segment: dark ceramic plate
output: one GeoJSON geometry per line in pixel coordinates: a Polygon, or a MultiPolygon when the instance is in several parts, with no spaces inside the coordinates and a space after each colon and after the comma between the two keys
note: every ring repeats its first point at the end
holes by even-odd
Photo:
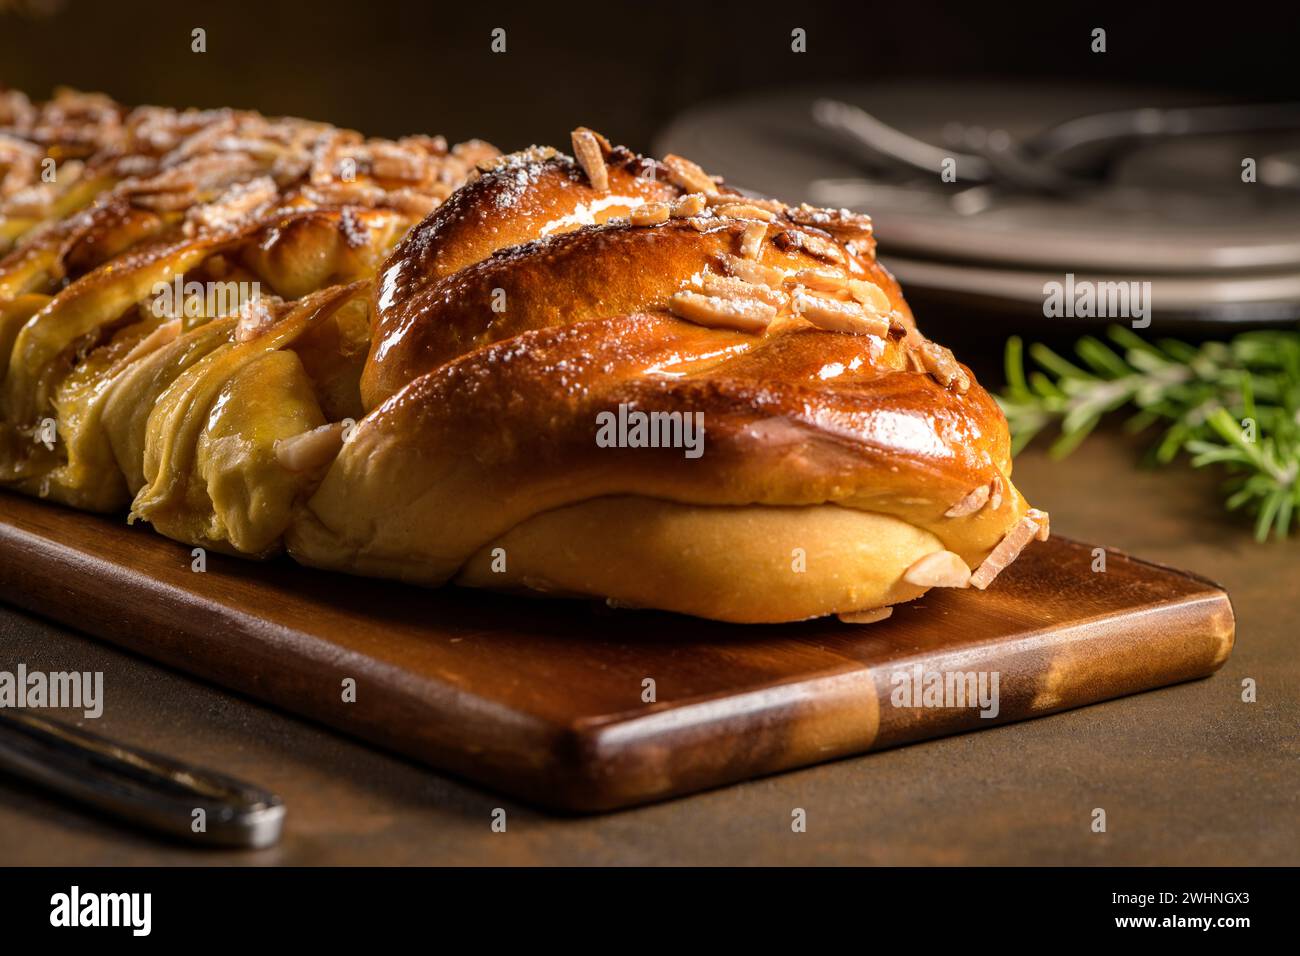
{"type": "Polygon", "coordinates": [[[825,95],[859,105],[883,121],[937,145],[949,144],[951,123],[1005,129],[1018,138],[1072,117],[1099,111],[1144,106],[1204,105],[1206,97],[1151,90],[961,83],[880,84],[805,88],[702,106],[678,118],[659,136],[655,151],[683,153],[733,183],[763,194],[866,211],[873,216],[884,259],[909,289],[960,296],[1027,314],[1042,313],[1045,285],[1071,273],[1079,280],[1150,281],[1154,317],[1179,323],[1286,322],[1300,318],[1300,189],[1242,182],[1242,160],[1250,156],[1272,180],[1300,179],[1300,134],[1268,133],[1169,140],[1140,146],[1118,159],[1105,186],[1078,197],[1041,197],[942,182],[935,177],[870,169],[847,145],[812,122],[813,101],[825,95]]]}

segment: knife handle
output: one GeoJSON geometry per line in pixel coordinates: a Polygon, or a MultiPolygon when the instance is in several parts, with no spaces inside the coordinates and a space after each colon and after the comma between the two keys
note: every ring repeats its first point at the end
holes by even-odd
{"type": "Polygon", "coordinates": [[[141,827],[160,832],[191,842],[210,846],[263,848],[279,841],[286,807],[277,795],[228,776],[114,742],[106,738],[26,711],[0,711],[0,769],[141,827]],[[195,831],[196,810],[202,810],[203,829],[195,831]]]}

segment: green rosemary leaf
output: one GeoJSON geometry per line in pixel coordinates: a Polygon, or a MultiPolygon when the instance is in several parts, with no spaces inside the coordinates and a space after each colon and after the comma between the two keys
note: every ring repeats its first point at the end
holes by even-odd
{"type": "Polygon", "coordinates": [[[1085,336],[1078,341],[1076,348],[1081,358],[1099,375],[1109,378],[1119,378],[1129,375],[1132,370],[1122,359],[1095,337],[1085,336]]]}
{"type": "Polygon", "coordinates": [[[1280,504],[1279,495],[1275,492],[1265,496],[1258,512],[1255,530],[1255,538],[1261,542],[1267,540],[1280,504]]]}
{"type": "Polygon", "coordinates": [[[1035,370],[1029,377],[1031,391],[1035,394],[1047,399],[1055,398],[1063,400],[1067,397],[1065,392],[1045,374],[1035,370]]]}
{"type": "Polygon", "coordinates": [[[1227,342],[1210,342],[1199,345],[1164,339],[1152,343],[1126,327],[1111,326],[1105,339],[1085,335],[1074,346],[1080,365],[1037,343],[1026,348],[1021,338],[1008,340],[1005,357],[1008,386],[1000,400],[1012,431],[1012,449],[1016,454],[1038,435],[1054,427],[1058,433],[1048,451],[1055,459],[1072,453],[1109,413],[1125,408],[1132,410],[1123,427],[1135,434],[1161,422],[1167,424],[1149,455],[1158,464],[1167,465],[1185,454],[1192,467],[1215,467],[1226,473],[1225,506],[1230,511],[1246,509],[1254,515],[1257,538],[1285,537],[1300,519],[1300,330],[1263,330],[1240,333],[1227,342]],[[1027,370],[1027,358],[1038,367],[1027,370]]]}
{"type": "Polygon", "coordinates": [[[1009,395],[1019,398],[1029,395],[1029,389],[1025,378],[1023,341],[1017,336],[1010,337],[1006,344],[1004,359],[1005,376],[1007,381],[1007,390],[1009,395]]]}
{"type": "Polygon", "coordinates": [[[1160,420],[1160,416],[1148,409],[1144,409],[1129,417],[1124,423],[1123,427],[1129,434],[1136,434],[1145,430],[1160,420]]]}
{"type": "Polygon", "coordinates": [[[1049,348],[1040,344],[1030,345],[1029,354],[1043,368],[1063,379],[1078,378],[1086,379],[1090,377],[1086,371],[1058,355],[1049,348]]]}

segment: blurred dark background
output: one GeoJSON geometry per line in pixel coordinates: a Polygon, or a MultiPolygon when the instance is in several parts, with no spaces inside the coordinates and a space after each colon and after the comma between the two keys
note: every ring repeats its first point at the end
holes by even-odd
{"type": "Polygon", "coordinates": [[[1175,5],[1033,3],[1017,6],[980,3],[691,2],[661,0],[454,4],[388,0],[229,0],[185,3],[157,0],[0,0],[0,82],[43,98],[58,84],[105,92],[123,102],[187,106],[232,106],[324,120],[375,135],[438,131],[453,139],[478,136],[510,149],[536,142],[563,142],[573,125],[586,124],[641,150],[674,114],[701,101],[742,91],[829,80],[922,77],[995,77],[1031,83],[1038,79],[1173,86],[1252,98],[1300,98],[1296,6],[1239,5],[1212,19],[1175,5]],[[1090,30],[1107,29],[1107,55],[1089,53],[1090,30]],[[790,32],[797,26],[807,30],[808,52],[790,53],[790,32]],[[492,54],[489,35],[496,26],[507,30],[507,53],[492,54]],[[207,30],[207,53],[191,53],[191,29],[207,30]]]}

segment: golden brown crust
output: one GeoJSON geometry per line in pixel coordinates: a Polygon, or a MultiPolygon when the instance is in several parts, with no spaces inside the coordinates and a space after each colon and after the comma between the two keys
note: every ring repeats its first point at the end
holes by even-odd
{"type": "MultiPolygon", "coordinates": [[[[225,345],[238,328],[223,304],[203,306],[175,321],[157,310],[156,285],[220,285],[224,296],[263,295],[265,303],[301,297],[327,286],[371,277],[398,237],[459,185],[476,163],[497,153],[478,141],[449,148],[440,138],[372,140],[322,124],[233,111],[122,110],[101,97],[66,94],[30,110],[10,97],[0,118],[0,146],[18,140],[23,159],[34,163],[47,152],[65,159],[73,142],[85,168],[58,165],[58,190],[8,192],[0,202],[0,245],[17,240],[17,247],[0,262],[0,480],[34,494],[95,510],[123,509],[144,483],[142,458],[151,442],[168,438],[148,431],[146,420],[162,389],[202,356],[225,345]],[[161,355],[177,355],[180,366],[154,360],[161,355]]],[[[369,309],[362,304],[347,324],[326,323],[303,339],[299,358],[268,361],[242,384],[248,411],[236,420],[252,434],[273,416],[269,410],[287,394],[304,395],[304,374],[323,413],[360,416],[359,375],[369,343],[369,309]],[[250,393],[257,380],[281,383],[280,400],[250,393]]]]}
{"type": "Polygon", "coordinates": [[[128,112],[100,96],[67,92],[27,114],[11,108],[11,123],[0,128],[0,253],[10,244],[38,246],[19,259],[0,261],[0,296],[45,289],[40,286],[84,273],[125,249],[148,223],[147,236],[170,230],[192,236],[228,199],[230,192],[263,181],[286,207],[346,206],[387,207],[419,219],[450,194],[476,165],[497,155],[495,149],[476,140],[449,148],[441,138],[414,136],[392,141],[370,139],[320,123],[233,110],[181,111],[146,106],[128,112]],[[38,175],[41,162],[58,159],[56,178],[47,184],[38,175]],[[16,178],[26,185],[18,190],[6,186],[16,178]],[[91,218],[76,215],[85,208],[91,218]]]}
{"type": "Polygon", "coordinates": [[[394,300],[408,300],[418,289],[484,259],[497,250],[626,215],[635,205],[654,200],[672,200],[682,192],[655,172],[657,165],[623,149],[607,154],[608,190],[594,189],[582,167],[568,156],[529,151],[508,155],[472,179],[440,208],[439,212],[414,228],[394,252],[384,273],[387,290],[394,300]]]}
{"type": "MultiPolygon", "coordinates": [[[[411,382],[361,423],[309,506],[315,519],[339,540],[348,568],[392,568],[417,553],[421,580],[442,581],[482,545],[533,514],[598,496],[631,494],[693,504],[838,505],[896,516],[927,530],[973,565],[994,547],[1027,506],[1013,490],[998,507],[955,519],[944,514],[975,485],[1005,478],[1010,468],[1005,422],[994,401],[977,386],[962,394],[904,366],[902,340],[848,335],[804,328],[765,338],[688,324],[660,312],[593,320],[532,330],[474,351],[411,382]],[[598,414],[622,407],[703,416],[706,446],[698,459],[687,458],[681,448],[600,447],[598,414]],[[357,508],[355,502],[382,495],[383,511],[357,508]],[[437,525],[436,555],[423,550],[428,528],[437,525]]],[[[300,556],[313,561],[310,544],[300,556]]]]}
{"type": "MultiPolygon", "coordinates": [[[[468,183],[403,239],[383,268],[377,288],[376,315],[379,329],[397,328],[410,323],[426,290],[501,250],[624,215],[643,202],[674,199],[682,193],[661,176],[651,175],[659,167],[623,149],[607,155],[607,191],[595,189],[577,162],[558,154],[532,150],[507,156],[468,183]]],[[[377,377],[387,384],[376,390],[388,394],[413,376],[398,371],[391,377],[386,373],[377,377]]]]}
{"type": "MultiPolygon", "coordinates": [[[[258,557],[287,547],[303,563],[418,581],[563,590],[742,622],[873,611],[939,586],[983,585],[1026,544],[1026,504],[1011,484],[1007,426],[995,403],[948,351],[919,334],[896,282],[879,266],[867,217],[742,195],[680,156],[648,161],[582,127],[571,138],[578,160],[537,147],[484,166],[451,192],[491,148],[414,136],[390,143],[317,124],[231,112],[125,111],[97,98],[71,98],[54,107],[0,100],[0,175],[0,242],[17,246],[0,264],[0,482],[84,508],[130,511],[176,539],[258,557]],[[261,283],[262,300],[181,313],[158,309],[156,285],[172,279],[261,283]],[[32,162],[56,141],[77,152],[66,190],[29,190],[32,162]],[[651,417],[653,436],[627,439],[626,416],[651,417]],[[492,567],[497,550],[514,551],[513,571],[492,567]],[[806,556],[816,554],[820,570],[802,578],[806,556]]],[[[1033,512],[1032,533],[1046,534],[1046,519],[1033,512]]]]}
{"type": "MultiPolygon", "coordinates": [[[[622,219],[569,232],[552,231],[541,237],[502,248],[451,272],[465,252],[454,243],[455,255],[437,256],[438,245],[403,243],[390,258],[381,281],[376,312],[378,321],[362,389],[368,407],[375,407],[415,377],[474,348],[527,331],[585,318],[667,308],[671,296],[702,272],[727,273],[726,258],[742,255],[742,241],[753,220],[721,216],[673,220],[641,227],[622,219]],[[422,271],[434,256],[430,275],[422,271]]],[[[912,320],[896,283],[875,262],[863,262],[825,233],[787,220],[771,224],[761,250],[761,264],[793,273],[803,270],[828,271],[879,282],[899,320],[909,326],[912,320]],[[814,243],[824,243],[834,255],[816,254],[814,243]]],[[[453,232],[469,229],[475,218],[463,208],[470,202],[496,204],[493,192],[475,192],[477,184],[470,185],[428,221],[430,235],[440,235],[444,216],[455,224],[453,232]]],[[[513,228],[526,236],[541,217],[549,224],[572,197],[561,191],[542,217],[526,214],[513,228]]],[[[498,228],[484,241],[492,246],[510,231],[498,228]]]]}
{"type": "MultiPolygon", "coordinates": [[[[529,154],[468,186],[392,254],[378,292],[375,336],[361,387],[368,414],[289,533],[290,551],[305,562],[437,584],[457,575],[475,555],[529,528],[530,549],[542,554],[535,529],[556,524],[548,515],[585,515],[583,503],[616,499],[662,502],[693,509],[692,527],[721,529],[740,508],[840,508],[900,521],[974,567],[996,548],[1028,507],[1010,483],[1009,439],[1001,411],[964,368],[918,333],[896,283],[877,263],[868,222],[850,214],[723,196],[701,171],[679,161],[670,178],[678,187],[708,190],[690,201],[648,196],[643,211],[568,230],[553,225],[595,195],[574,163],[529,154]],[[603,447],[600,422],[627,409],[700,419],[707,445],[696,458],[678,447],[603,447]],[[505,195],[505,233],[486,226],[486,216],[505,195]],[[355,502],[383,496],[383,510],[359,508],[355,502]]],[[[728,620],[776,619],[755,591],[750,609],[717,610],[728,620]]]]}

